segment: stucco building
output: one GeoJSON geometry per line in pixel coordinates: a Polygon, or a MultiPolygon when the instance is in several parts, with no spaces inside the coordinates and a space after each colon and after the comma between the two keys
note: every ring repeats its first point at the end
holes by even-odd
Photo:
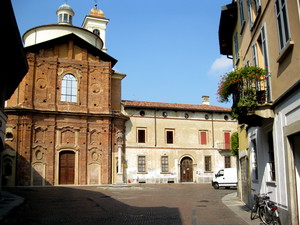
{"type": "Polygon", "coordinates": [[[239,187],[241,198],[245,203],[251,205],[253,201],[253,194],[249,188],[253,188],[262,193],[271,192],[270,199],[279,206],[281,224],[300,224],[300,153],[299,149],[300,137],[300,94],[299,51],[300,45],[299,41],[300,35],[299,29],[300,23],[300,2],[296,0],[235,0],[223,7],[221,14],[219,33],[220,47],[221,53],[233,57],[233,64],[236,69],[248,66],[254,66],[266,69],[267,73],[264,80],[258,85],[251,85],[258,95],[256,97],[258,104],[254,111],[239,118],[240,130],[240,149],[239,154],[240,174],[242,181],[239,187]]]}
{"type": "Polygon", "coordinates": [[[231,110],[227,108],[209,105],[209,98],[205,96],[201,105],[148,102],[134,101],[122,101],[124,109],[124,114],[130,118],[126,123],[126,173],[128,182],[139,183],[153,183],[190,182],[201,183],[210,182],[215,172],[222,168],[231,167],[236,167],[236,158],[231,156],[230,147],[230,135],[237,130],[237,121],[230,116],[231,110]]]}

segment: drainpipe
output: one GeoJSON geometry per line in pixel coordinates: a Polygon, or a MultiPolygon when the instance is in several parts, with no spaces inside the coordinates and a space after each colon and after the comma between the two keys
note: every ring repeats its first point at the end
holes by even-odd
{"type": "Polygon", "coordinates": [[[214,148],[215,146],[215,142],[214,144],[215,139],[214,134],[215,136],[214,131],[214,124],[213,111],[212,113],[212,139],[213,143],[212,147],[214,148]]]}
{"type": "Polygon", "coordinates": [[[157,145],[157,122],[156,113],[157,109],[155,109],[154,112],[154,122],[155,128],[154,130],[155,134],[155,148],[157,145]]]}

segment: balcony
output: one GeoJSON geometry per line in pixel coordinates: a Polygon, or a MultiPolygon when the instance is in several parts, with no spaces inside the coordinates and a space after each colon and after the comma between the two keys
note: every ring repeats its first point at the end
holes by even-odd
{"type": "Polygon", "coordinates": [[[217,144],[216,142],[216,146],[218,150],[219,151],[230,151],[230,143],[226,142],[218,142],[217,144]]]}
{"type": "Polygon", "coordinates": [[[271,118],[275,117],[271,108],[270,81],[270,75],[267,71],[257,67],[245,67],[230,73],[223,76],[219,86],[218,93],[221,102],[225,102],[228,101],[230,96],[232,96],[233,103],[232,108],[232,115],[238,119],[239,123],[243,123],[255,125],[260,125],[262,119],[271,118]]]}

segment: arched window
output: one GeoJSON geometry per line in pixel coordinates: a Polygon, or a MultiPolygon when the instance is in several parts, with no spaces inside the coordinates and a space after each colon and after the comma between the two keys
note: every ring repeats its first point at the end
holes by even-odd
{"type": "Polygon", "coordinates": [[[61,101],[68,102],[77,102],[77,79],[71,74],[67,74],[63,77],[62,81],[61,96],[61,101]]]}
{"type": "Polygon", "coordinates": [[[93,32],[95,34],[99,36],[100,35],[100,31],[98,29],[94,29],[93,32]]]}

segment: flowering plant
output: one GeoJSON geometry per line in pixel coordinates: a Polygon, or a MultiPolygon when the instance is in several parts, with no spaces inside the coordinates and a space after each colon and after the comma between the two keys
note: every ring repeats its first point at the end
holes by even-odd
{"type": "Polygon", "coordinates": [[[233,104],[232,108],[233,116],[237,117],[241,114],[245,114],[255,108],[257,104],[255,88],[255,84],[265,80],[266,75],[267,71],[261,68],[257,67],[244,67],[233,71],[222,76],[219,85],[217,95],[218,93],[218,102],[228,102],[231,95],[233,99],[233,104]]]}

